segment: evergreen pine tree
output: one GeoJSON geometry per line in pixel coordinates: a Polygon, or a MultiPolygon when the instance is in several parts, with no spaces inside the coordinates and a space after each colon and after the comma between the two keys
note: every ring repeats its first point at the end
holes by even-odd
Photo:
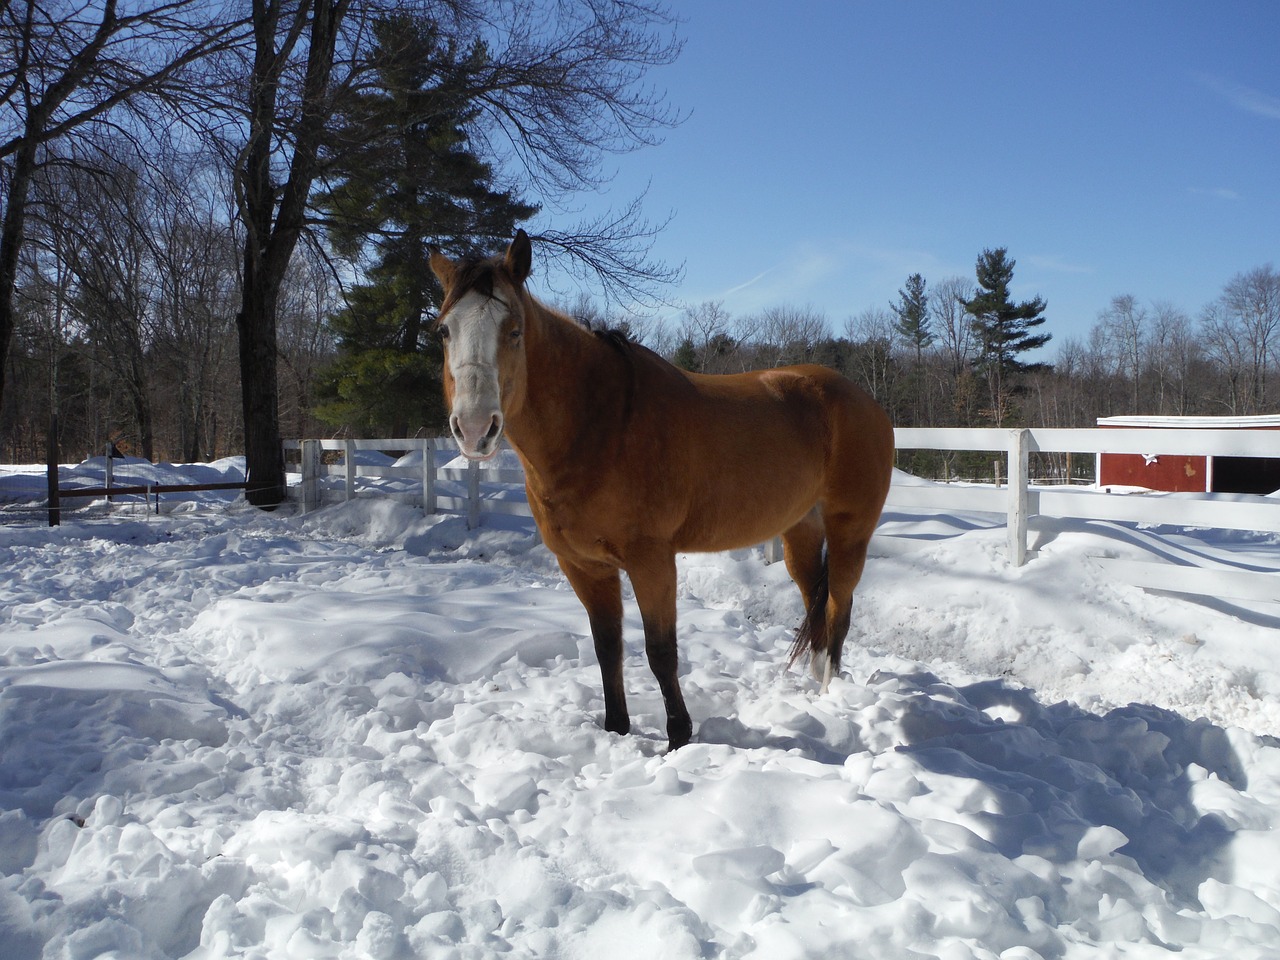
{"type": "Polygon", "coordinates": [[[935,339],[930,327],[930,316],[928,310],[928,297],[925,280],[921,274],[915,273],[907,279],[905,288],[899,290],[899,301],[890,305],[897,318],[895,326],[899,334],[915,349],[917,365],[921,363],[924,349],[931,345],[935,339]]]}
{"type": "Polygon", "coordinates": [[[933,342],[934,336],[930,328],[930,318],[925,280],[921,274],[915,273],[908,277],[905,287],[899,291],[899,300],[890,305],[896,318],[894,325],[896,332],[914,349],[915,361],[911,374],[909,386],[914,397],[910,423],[918,425],[926,422],[925,405],[925,386],[923,352],[933,342]]]}
{"type": "Polygon", "coordinates": [[[961,302],[972,318],[972,327],[979,345],[979,365],[986,374],[991,393],[991,416],[997,425],[1002,425],[1012,390],[1013,374],[1045,368],[1045,364],[1023,362],[1018,356],[1045,345],[1051,338],[1051,334],[1033,332],[1044,323],[1045,301],[1038,297],[1017,304],[1010,299],[1009,289],[1016,261],[1007,258],[1007,248],[985,249],[976,262],[977,291],[972,298],[961,302]]]}
{"type": "Polygon", "coordinates": [[[401,435],[420,426],[437,427],[446,419],[441,384],[442,351],[428,324],[443,294],[427,263],[433,246],[454,257],[504,242],[537,208],[496,187],[494,171],[471,151],[465,127],[476,116],[467,94],[467,76],[483,68],[488,57],[482,43],[463,50],[444,40],[430,18],[398,13],[375,24],[372,87],[353,95],[344,107],[338,135],[358,148],[336,153],[345,159],[333,173],[334,186],[318,200],[326,214],[328,235],[338,250],[354,258],[371,245],[374,260],[364,279],[349,292],[346,307],[331,319],[340,352],[323,379],[316,413],[323,419],[361,433],[401,435]]]}
{"type": "Polygon", "coordinates": [[[685,337],[680,341],[672,358],[672,362],[678,367],[690,371],[696,371],[699,365],[697,351],[693,341],[690,337],[685,337]]]}

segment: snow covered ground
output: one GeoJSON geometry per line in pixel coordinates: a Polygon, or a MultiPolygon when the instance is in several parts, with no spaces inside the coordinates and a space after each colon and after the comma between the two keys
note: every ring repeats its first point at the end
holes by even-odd
{"type": "MultiPolygon", "coordinates": [[[[583,612],[527,521],[505,518],[478,532],[389,500],[360,500],[303,517],[197,503],[94,521],[72,513],[58,529],[0,519],[0,958],[42,958],[665,958],[892,958],[1277,957],[1280,949],[1280,616],[1280,607],[1172,598],[1109,582],[1088,558],[1102,547],[1122,553],[1232,555],[1256,569],[1280,570],[1280,537],[1080,524],[1041,527],[1036,557],[1018,570],[1003,561],[1004,530],[972,517],[889,514],[884,531],[916,540],[918,549],[873,558],[859,593],[843,678],[821,697],[805,673],[784,666],[801,603],[783,568],[754,551],[680,558],[682,682],[697,729],[691,746],[665,756],[661,697],[643,659],[637,611],[629,605],[627,676],[635,735],[604,733],[600,684],[583,612]]],[[[18,499],[44,479],[0,467],[0,501],[18,499]]],[[[226,480],[235,463],[209,468],[226,480]]]]}

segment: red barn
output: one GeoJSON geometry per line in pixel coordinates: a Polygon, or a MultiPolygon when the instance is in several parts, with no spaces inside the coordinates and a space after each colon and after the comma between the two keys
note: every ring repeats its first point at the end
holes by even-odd
{"type": "MultiPolygon", "coordinates": [[[[1097,478],[1099,486],[1133,486],[1172,492],[1223,492],[1265,494],[1280,490],[1280,459],[1267,458],[1181,455],[1102,454],[1098,456],[1097,478]]],[[[1235,417],[1118,416],[1097,419],[1098,427],[1105,428],[1280,430],[1280,415],[1235,417]]]]}

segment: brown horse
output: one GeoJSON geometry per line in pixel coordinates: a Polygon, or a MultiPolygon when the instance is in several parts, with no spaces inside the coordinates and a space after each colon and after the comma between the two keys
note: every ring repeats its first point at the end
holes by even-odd
{"type": "Polygon", "coordinates": [[[493,457],[504,431],[525,466],[529,503],[540,532],[587,611],[603,678],[606,730],[630,732],[624,685],[620,570],[627,571],[642,615],[647,657],[664,697],[670,749],[685,745],[693,729],[677,680],[675,554],[744,548],[781,534],[788,570],[802,592],[807,611],[791,660],[806,652],[823,687],[838,671],[855,587],[890,483],[894,435],[885,413],[859,388],[827,367],[801,366],[724,376],[687,374],[638,344],[594,332],[537,302],[524,288],[531,266],[531,242],[521,230],[503,256],[452,261],[436,252],[430,262],[446,293],[437,327],[445,343],[445,388],[452,432],[462,453],[473,460],[493,457]]]}

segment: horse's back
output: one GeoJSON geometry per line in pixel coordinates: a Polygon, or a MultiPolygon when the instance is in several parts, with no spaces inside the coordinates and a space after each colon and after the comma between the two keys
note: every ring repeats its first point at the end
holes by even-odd
{"type": "Polygon", "coordinates": [[[891,466],[894,436],[889,419],[877,402],[864,390],[834,369],[818,365],[797,365],[730,375],[694,375],[689,378],[717,415],[727,416],[735,426],[740,423],[762,440],[774,441],[785,433],[811,447],[815,442],[828,448],[826,453],[839,459],[842,454],[871,456],[869,467],[887,473],[891,466]]]}
{"type": "Polygon", "coordinates": [[[885,412],[862,389],[832,369],[809,364],[726,375],[689,374],[672,368],[664,374],[680,378],[662,390],[670,400],[660,404],[669,469],[682,477],[689,497],[681,549],[704,550],[747,545],[776,534],[802,519],[815,505],[847,515],[867,516],[873,526],[887,491],[893,456],[892,430],[885,412]]]}

